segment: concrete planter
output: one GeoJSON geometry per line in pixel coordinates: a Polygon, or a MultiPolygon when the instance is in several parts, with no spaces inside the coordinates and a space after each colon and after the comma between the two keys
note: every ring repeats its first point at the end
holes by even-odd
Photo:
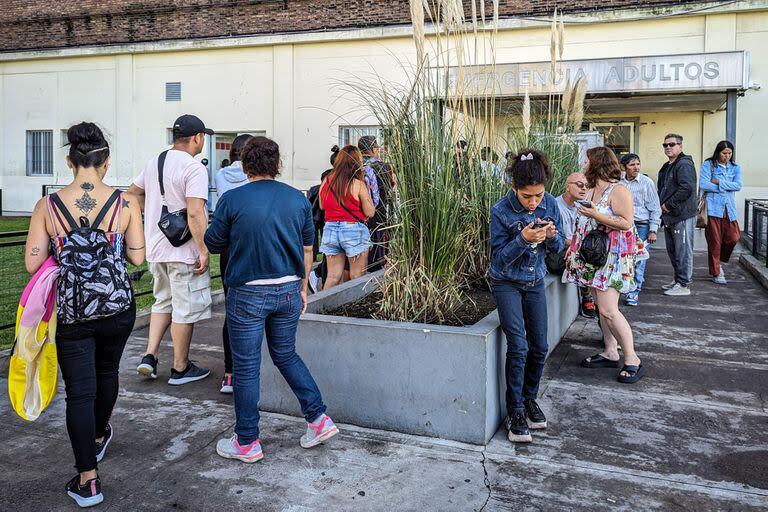
{"type": "MultiPolygon", "coordinates": [[[[300,321],[296,348],[310,369],[321,390],[330,415],[337,421],[367,427],[442,438],[482,445],[488,442],[504,419],[504,360],[506,345],[496,310],[471,327],[454,327],[331,316],[322,313],[367,295],[375,289],[376,273],[310,297],[307,312],[300,321]]],[[[578,300],[575,286],[563,285],[553,277],[547,277],[550,354],[577,314],[578,300]]],[[[296,415],[299,410],[296,398],[269,359],[265,343],[260,406],[264,410],[296,415]]]]}

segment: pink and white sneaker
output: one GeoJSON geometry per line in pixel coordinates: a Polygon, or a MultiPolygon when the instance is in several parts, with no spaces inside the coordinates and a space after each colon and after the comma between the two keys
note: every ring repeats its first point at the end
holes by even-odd
{"type": "Polygon", "coordinates": [[[323,414],[313,422],[307,424],[307,433],[301,437],[300,443],[303,448],[308,449],[323,443],[339,433],[339,431],[329,416],[323,414]]]}
{"type": "Polygon", "coordinates": [[[222,457],[230,459],[236,459],[246,463],[252,463],[260,461],[263,457],[263,454],[259,439],[245,446],[241,446],[237,439],[237,435],[233,434],[231,438],[219,440],[216,447],[217,453],[222,457]]]}
{"type": "Polygon", "coordinates": [[[233,394],[233,378],[231,374],[225,374],[223,377],[221,386],[220,393],[225,394],[233,394]]]}

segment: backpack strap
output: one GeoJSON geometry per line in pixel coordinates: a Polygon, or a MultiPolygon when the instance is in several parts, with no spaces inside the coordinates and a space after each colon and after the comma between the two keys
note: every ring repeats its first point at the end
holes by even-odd
{"type": "Polygon", "coordinates": [[[59,234],[57,227],[56,222],[53,215],[53,207],[52,202],[50,196],[46,196],[46,205],[48,214],[52,227],[55,237],[58,238],[59,234]]]}
{"type": "Polygon", "coordinates": [[[107,232],[113,232],[115,221],[117,218],[117,226],[118,232],[121,225],[122,203],[123,203],[122,199],[123,195],[121,192],[117,204],[113,211],[108,228],[107,232]]]}
{"type": "Polygon", "coordinates": [[[109,198],[96,217],[91,225],[91,229],[97,229],[111,207],[117,199],[121,195],[121,191],[115,190],[109,198]]]}
{"type": "Polygon", "coordinates": [[[160,192],[164,201],[165,190],[163,180],[164,180],[163,175],[164,164],[167,156],[168,150],[161,152],[158,158],[158,176],[160,192]]]}
{"type": "MultiPolygon", "coordinates": [[[[70,230],[68,232],[79,228],[77,223],[63,202],[60,198],[57,193],[49,195],[55,207],[54,212],[58,215],[59,210],[63,214],[70,226],[70,230]]],[[[62,227],[66,227],[62,221],[62,227]]],[[[59,219],[60,223],[61,221],[60,217],[59,219]]]]}

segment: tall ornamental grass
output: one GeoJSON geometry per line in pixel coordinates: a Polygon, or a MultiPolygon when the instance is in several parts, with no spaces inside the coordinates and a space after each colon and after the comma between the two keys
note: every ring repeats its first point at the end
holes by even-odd
{"type": "MultiPolygon", "coordinates": [[[[441,323],[455,318],[456,310],[468,300],[467,289],[475,282],[485,283],[490,262],[490,209],[508,190],[504,174],[481,168],[480,150],[484,147],[501,148],[528,145],[542,149],[553,157],[563,147],[562,175],[569,169],[572,146],[560,144],[564,126],[573,126],[575,89],[569,87],[567,114],[563,111],[559,95],[550,94],[545,112],[532,111],[529,97],[522,106],[528,109],[524,139],[506,142],[497,132],[495,84],[489,83],[482,93],[465,90],[463,75],[474,62],[495,66],[495,44],[498,21],[498,1],[493,1],[493,12],[486,18],[484,2],[479,2],[480,14],[472,1],[472,19],[466,21],[461,0],[410,0],[417,60],[409,71],[410,81],[405,86],[388,83],[380,77],[377,85],[350,85],[364,100],[364,108],[375,116],[382,127],[387,158],[393,167],[396,184],[390,195],[393,199],[390,215],[389,256],[380,285],[383,296],[377,316],[384,319],[430,323],[441,323]],[[429,19],[434,27],[434,34],[427,39],[425,24],[429,19]],[[455,81],[448,83],[449,70],[455,72],[455,81]],[[460,149],[456,144],[465,140],[466,147],[460,149]]],[[[555,52],[562,52],[562,21],[553,31],[555,52]]]]}

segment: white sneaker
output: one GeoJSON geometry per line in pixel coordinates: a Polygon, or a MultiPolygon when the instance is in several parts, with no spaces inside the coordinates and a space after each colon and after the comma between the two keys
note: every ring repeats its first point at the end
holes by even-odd
{"type": "Polygon", "coordinates": [[[312,423],[307,424],[307,433],[301,437],[300,444],[303,449],[311,448],[323,443],[340,432],[333,422],[327,415],[324,414],[312,423]]]}
{"type": "Polygon", "coordinates": [[[673,280],[673,281],[664,285],[662,285],[662,289],[664,290],[668,290],[674,287],[677,283],[677,282],[673,280]]]}
{"type": "Polygon", "coordinates": [[[725,279],[724,272],[721,267],[720,274],[712,277],[712,281],[717,284],[721,285],[725,285],[727,284],[727,280],[725,279]]]}
{"type": "Polygon", "coordinates": [[[313,293],[317,293],[319,290],[319,279],[316,273],[312,270],[309,275],[308,280],[308,286],[312,294],[313,293]]]}
{"type": "Polygon", "coordinates": [[[219,440],[216,447],[217,454],[225,458],[239,460],[246,463],[252,463],[260,461],[263,457],[263,454],[259,439],[245,446],[239,444],[236,433],[231,438],[219,440]]]}
{"type": "Polygon", "coordinates": [[[689,287],[683,286],[676,282],[675,285],[669,289],[664,292],[665,295],[670,296],[690,296],[691,292],[689,287]]]}

